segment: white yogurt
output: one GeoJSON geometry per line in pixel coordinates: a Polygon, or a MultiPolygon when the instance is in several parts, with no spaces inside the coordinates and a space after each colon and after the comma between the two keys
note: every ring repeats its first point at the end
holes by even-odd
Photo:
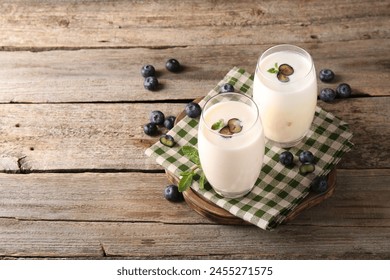
{"type": "MultiPolygon", "coordinates": [[[[264,151],[265,148],[263,131],[257,108],[251,99],[246,98],[252,105],[237,101],[226,100],[208,107],[206,105],[202,113],[198,134],[198,147],[201,164],[203,170],[209,183],[211,184],[215,191],[223,196],[231,198],[242,196],[248,193],[253,187],[259,175],[263,161],[264,151]],[[241,132],[234,134],[230,137],[224,137],[219,134],[217,130],[212,130],[211,126],[222,118],[226,123],[233,118],[239,118],[243,127],[241,132]]],[[[230,93],[228,95],[239,95],[230,93]]]]}
{"type": "Polygon", "coordinates": [[[263,54],[258,63],[255,75],[253,89],[253,98],[258,105],[264,129],[265,137],[282,147],[291,147],[298,143],[305,135],[309,129],[313,120],[317,101],[317,83],[315,69],[311,58],[309,54],[303,50],[297,47],[289,45],[281,45],[270,49],[263,54]],[[273,68],[276,62],[279,65],[286,63],[294,68],[294,73],[289,77],[290,81],[285,83],[281,82],[277,79],[276,74],[269,73],[268,69],[273,68]]]}

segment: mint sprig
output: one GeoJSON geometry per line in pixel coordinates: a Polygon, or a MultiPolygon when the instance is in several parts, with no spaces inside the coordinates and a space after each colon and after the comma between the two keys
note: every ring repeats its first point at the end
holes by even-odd
{"type": "Polygon", "coordinates": [[[272,74],[276,74],[280,72],[279,71],[278,63],[275,63],[274,68],[271,68],[267,70],[268,72],[272,74]]]}
{"type": "Polygon", "coordinates": [[[205,175],[201,169],[201,167],[199,155],[198,151],[195,147],[191,146],[183,146],[180,150],[182,154],[186,156],[189,160],[195,164],[193,167],[186,171],[181,172],[180,175],[181,177],[178,185],[178,189],[181,193],[187,189],[191,186],[194,179],[195,175],[199,174],[199,185],[200,189],[204,189],[204,184],[205,186],[206,179],[205,175]]]}
{"type": "Polygon", "coordinates": [[[214,123],[211,127],[212,130],[219,130],[225,126],[224,121],[225,120],[221,119],[220,120],[214,123]]]}

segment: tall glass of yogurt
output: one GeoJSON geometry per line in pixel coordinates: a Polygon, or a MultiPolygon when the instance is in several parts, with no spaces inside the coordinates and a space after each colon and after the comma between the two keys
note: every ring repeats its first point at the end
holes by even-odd
{"type": "Polygon", "coordinates": [[[250,192],[259,176],[263,162],[265,150],[265,140],[260,116],[258,108],[256,104],[251,97],[243,94],[230,92],[218,94],[212,97],[205,103],[201,116],[198,131],[198,149],[202,169],[208,181],[216,192],[224,197],[231,198],[235,198],[243,196],[250,192]]]}
{"type": "Polygon", "coordinates": [[[266,139],[277,146],[285,148],[294,146],[300,142],[305,136],[309,130],[314,117],[317,99],[317,82],[315,68],[312,58],[308,52],[297,46],[284,44],[272,47],[264,52],[260,57],[258,61],[254,78],[253,93],[253,98],[258,106],[260,113],[266,139]]]}

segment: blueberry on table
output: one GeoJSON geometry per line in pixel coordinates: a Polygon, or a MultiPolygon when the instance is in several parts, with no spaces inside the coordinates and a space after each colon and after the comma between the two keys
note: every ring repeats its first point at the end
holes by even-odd
{"type": "Polygon", "coordinates": [[[150,136],[153,136],[157,134],[158,130],[157,125],[154,123],[148,123],[143,126],[144,133],[150,136]]]}
{"type": "Polygon", "coordinates": [[[326,83],[330,82],[334,79],[335,75],[333,71],[329,69],[324,69],[320,70],[319,74],[319,78],[322,82],[326,82],[326,83]]]}
{"type": "Polygon", "coordinates": [[[161,141],[159,142],[168,147],[173,147],[175,145],[175,141],[173,137],[170,135],[162,135],[159,140],[161,141]]]}
{"type": "Polygon", "coordinates": [[[292,153],[288,151],[283,151],[279,156],[279,162],[283,164],[285,166],[292,166],[293,164],[294,158],[292,153]]]}
{"type": "Polygon", "coordinates": [[[150,113],[150,117],[149,119],[151,123],[154,123],[158,125],[163,125],[165,120],[165,118],[164,114],[160,111],[159,110],[155,110],[150,113]]]}
{"type": "Polygon", "coordinates": [[[145,78],[151,76],[155,76],[155,70],[154,66],[150,65],[144,65],[141,69],[141,75],[145,78]]]}
{"type": "Polygon", "coordinates": [[[144,81],[144,87],[145,89],[153,91],[158,89],[159,82],[155,76],[148,76],[150,77],[146,77],[144,81]]]}
{"type": "Polygon", "coordinates": [[[299,156],[299,159],[301,163],[312,163],[314,164],[315,159],[313,154],[309,151],[302,151],[299,156]]]}
{"type": "Polygon", "coordinates": [[[325,88],[320,91],[320,95],[319,96],[322,101],[326,102],[330,102],[334,101],[336,97],[336,93],[333,89],[329,88],[325,88]]]}
{"type": "Polygon", "coordinates": [[[352,91],[350,85],[345,83],[341,83],[336,89],[337,96],[339,96],[341,98],[347,98],[351,96],[352,91]]]}
{"type": "Polygon", "coordinates": [[[172,129],[174,125],[176,118],[175,116],[169,116],[165,118],[164,125],[167,129],[172,129]]]}
{"type": "Polygon", "coordinates": [[[170,70],[168,71],[176,73],[179,72],[181,70],[181,66],[179,62],[176,59],[172,58],[170,59],[166,62],[166,66],[167,70],[170,70]]]}
{"type": "Polygon", "coordinates": [[[235,91],[234,86],[228,83],[225,83],[221,88],[221,92],[224,93],[229,92],[233,92],[235,91]]]}
{"type": "Polygon", "coordinates": [[[316,193],[323,193],[327,191],[328,185],[326,176],[319,176],[315,178],[310,186],[310,190],[316,193]]]}
{"type": "Polygon", "coordinates": [[[179,202],[184,200],[183,194],[180,192],[179,191],[177,186],[175,185],[169,185],[165,188],[164,192],[164,196],[168,201],[175,202],[179,202]]]}
{"type": "Polygon", "coordinates": [[[185,110],[186,115],[192,118],[196,118],[200,116],[202,111],[201,108],[198,103],[192,102],[191,102],[186,105],[185,110]]]}

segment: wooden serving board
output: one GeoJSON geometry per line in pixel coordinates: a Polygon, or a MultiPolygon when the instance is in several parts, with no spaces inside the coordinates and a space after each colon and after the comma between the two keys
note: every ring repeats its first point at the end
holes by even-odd
{"type": "MultiPolygon", "coordinates": [[[[200,195],[190,188],[182,193],[186,202],[186,203],[196,212],[212,221],[222,224],[244,225],[249,223],[234,215],[200,195]]],[[[334,169],[327,175],[328,188],[325,193],[318,194],[310,192],[295,209],[288,214],[283,222],[283,224],[292,220],[305,210],[317,205],[334,194],[336,183],[336,169],[334,169]]],[[[165,170],[169,181],[173,184],[178,184],[179,178],[167,170],[165,170]]],[[[183,111],[178,114],[175,121],[175,125],[185,116],[185,112],[183,111]]],[[[201,97],[194,100],[194,102],[198,102],[204,98],[201,97]]]]}
{"type": "MultiPolygon", "coordinates": [[[[205,198],[200,195],[190,188],[183,192],[183,195],[186,202],[191,208],[201,215],[215,222],[222,224],[233,224],[238,225],[249,224],[249,223],[234,215],[205,198]]],[[[336,168],[329,173],[328,178],[328,188],[326,192],[321,194],[317,194],[310,192],[294,210],[289,213],[283,222],[285,223],[292,220],[305,210],[319,204],[334,194],[336,183],[336,168]]],[[[177,185],[179,180],[176,176],[166,170],[167,177],[170,182],[177,185]]]]}

